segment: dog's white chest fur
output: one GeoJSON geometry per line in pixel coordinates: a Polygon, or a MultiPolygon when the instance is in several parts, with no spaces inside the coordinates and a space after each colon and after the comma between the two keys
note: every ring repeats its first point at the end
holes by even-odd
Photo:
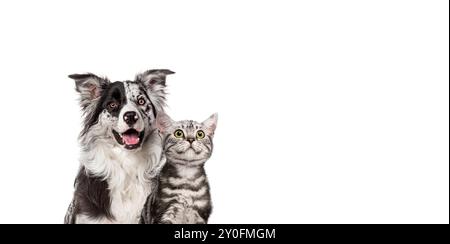
{"type": "Polygon", "coordinates": [[[135,156],[133,157],[125,156],[118,159],[122,162],[113,162],[121,165],[118,170],[108,179],[108,185],[110,190],[111,206],[111,212],[114,217],[114,223],[138,223],[142,209],[151,190],[150,182],[146,180],[143,174],[145,174],[146,167],[141,167],[148,163],[144,160],[140,160],[135,156]]]}
{"type": "Polygon", "coordinates": [[[114,219],[101,218],[93,219],[83,215],[77,216],[77,223],[100,223],[135,224],[139,223],[142,209],[152,189],[149,177],[151,170],[161,162],[161,156],[162,148],[157,138],[151,137],[148,144],[139,151],[126,151],[119,147],[109,144],[100,143],[92,150],[83,154],[81,160],[88,171],[92,174],[98,176],[103,177],[107,180],[111,204],[110,209],[114,219]]]}

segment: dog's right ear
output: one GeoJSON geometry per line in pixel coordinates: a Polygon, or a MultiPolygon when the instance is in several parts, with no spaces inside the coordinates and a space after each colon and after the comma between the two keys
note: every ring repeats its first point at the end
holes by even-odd
{"type": "Polygon", "coordinates": [[[109,84],[109,80],[105,78],[101,78],[95,75],[90,73],[85,74],[72,74],[67,77],[71,78],[71,79],[75,80],[76,91],[80,93],[80,104],[84,109],[92,103],[92,102],[100,97],[101,93],[109,84]]]}

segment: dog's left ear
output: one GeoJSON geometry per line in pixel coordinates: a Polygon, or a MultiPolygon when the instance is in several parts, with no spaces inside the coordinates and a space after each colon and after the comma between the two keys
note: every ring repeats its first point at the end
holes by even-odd
{"type": "Polygon", "coordinates": [[[172,71],[167,69],[151,69],[137,75],[136,79],[139,80],[144,83],[147,87],[147,88],[151,88],[151,86],[158,85],[166,86],[166,76],[172,74],[176,73],[172,71]]]}
{"type": "Polygon", "coordinates": [[[148,70],[136,76],[136,80],[142,82],[145,87],[152,102],[155,106],[158,111],[162,111],[165,105],[166,93],[165,89],[166,87],[166,76],[176,73],[172,71],[167,69],[151,69],[153,70],[148,70]]]}

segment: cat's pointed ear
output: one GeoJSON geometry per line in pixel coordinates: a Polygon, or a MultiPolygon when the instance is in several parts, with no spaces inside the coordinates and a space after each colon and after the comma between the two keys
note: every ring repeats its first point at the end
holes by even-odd
{"type": "Polygon", "coordinates": [[[157,116],[155,122],[155,126],[159,131],[159,132],[163,134],[166,133],[167,129],[171,127],[174,122],[165,112],[161,111],[157,113],[157,116]]]}
{"type": "Polygon", "coordinates": [[[109,84],[109,80],[105,78],[101,78],[95,75],[90,73],[84,74],[72,74],[67,76],[75,81],[76,90],[80,95],[80,104],[83,109],[87,107],[92,104],[92,102],[100,97],[102,92],[109,84]]]}
{"type": "Polygon", "coordinates": [[[202,122],[203,126],[207,129],[207,133],[211,136],[213,136],[216,128],[217,126],[218,117],[218,113],[214,113],[214,114],[209,117],[209,118],[202,122]]]}
{"type": "Polygon", "coordinates": [[[167,69],[152,69],[144,72],[136,76],[136,80],[142,82],[144,86],[147,90],[151,100],[157,110],[158,111],[162,111],[165,106],[166,94],[165,87],[166,89],[166,76],[176,73],[172,71],[167,69]]]}

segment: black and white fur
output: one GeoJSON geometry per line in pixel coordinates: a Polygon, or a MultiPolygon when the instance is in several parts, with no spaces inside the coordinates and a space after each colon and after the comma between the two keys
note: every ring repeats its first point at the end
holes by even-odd
{"type": "Polygon", "coordinates": [[[213,115],[201,123],[189,120],[175,122],[167,115],[163,113],[159,113],[156,120],[156,126],[163,138],[163,148],[166,161],[159,176],[159,182],[151,208],[152,223],[161,224],[206,224],[212,211],[212,207],[209,184],[204,167],[206,161],[210,158],[213,148],[213,139],[214,133],[217,123],[217,114],[213,115]]]}
{"type": "Polygon", "coordinates": [[[150,175],[153,169],[164,162],[162,151],[161,138],[152,125],[158,113],[164,111],[166,95],[166,75],[173,74],[171,70],[149,70],[136,76],[135,81],[111,82],[106,78],[99,77],[93,74],[75,74],[68,76],[75,80],[76,88],[80,96],[80,103],[84,116],[84,127],[80,135],[81,152],[80,163],[80,169],[75,181],[75,191],[73,200],[66,215],[65,223],[139,223],[141,212],[147,198],[152,191],[150,175]]]}

